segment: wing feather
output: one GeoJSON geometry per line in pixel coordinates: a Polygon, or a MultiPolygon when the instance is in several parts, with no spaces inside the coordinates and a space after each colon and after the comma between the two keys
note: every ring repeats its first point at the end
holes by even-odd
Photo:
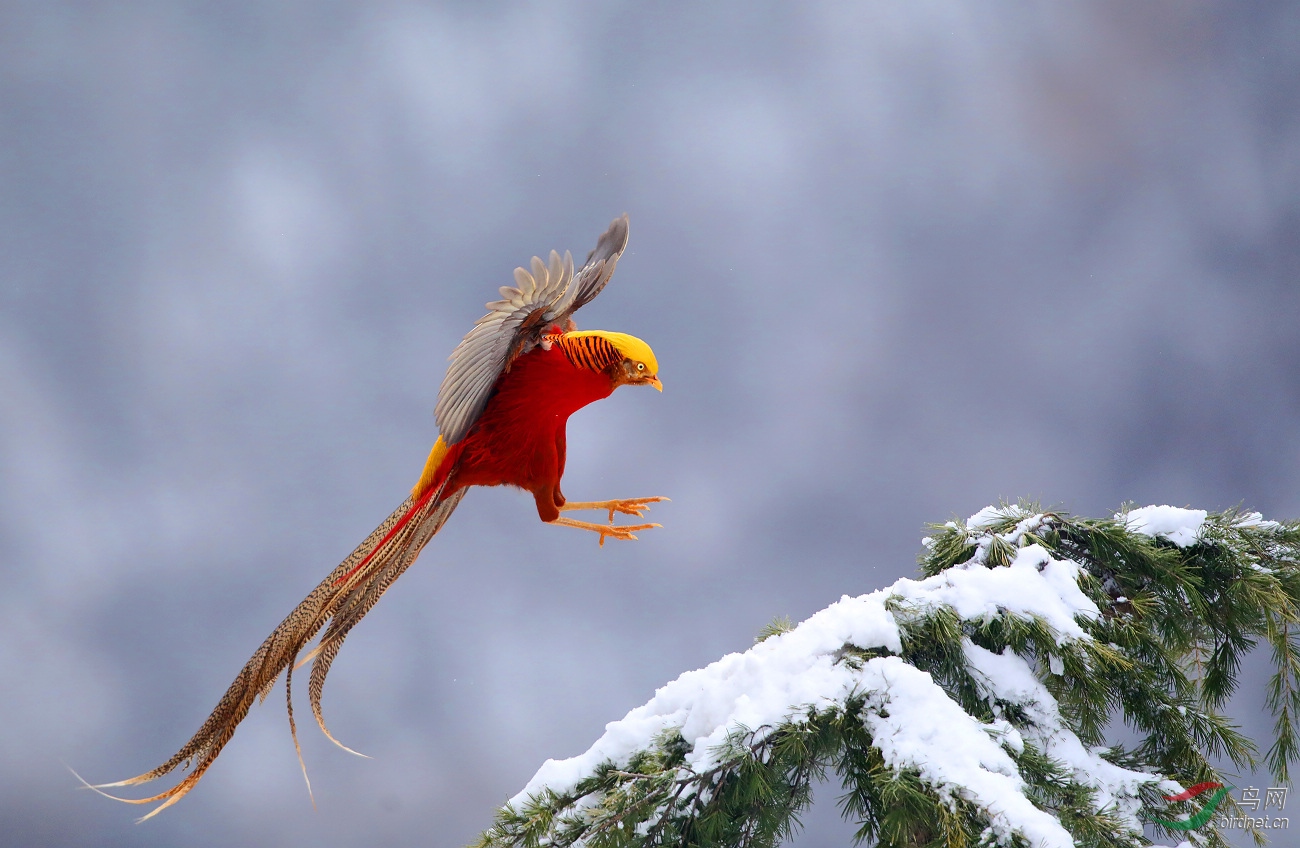
{"type": "Polygon", "coordinates": [[[574,277],[573,283],[565,294],[566,303],[559,305],[566,317],[596,297],[609,281],[615,269],[618,260],[626,246],[629,232],[628,219],[625,215],[613,221],[607,231],[599,238],[596,246],[589,254],[582,268],[574,277]]]}
{"type": "Polygon", "coordinates": [[[592,300],[605,287],[628,240],[628,219],[625,214],[611,223],[579,271],[575,272],[572,257],[567,251],[563,257],[551,250],[548,262],[533,256],[529,268],[514,269],[515,286],[500,286],[500,300],[487,304],[487,311],[451,353],[449,366],[435,408],[435,419],[446,444],[453,445],[465,436],[484,409],[499,376],[507,370],[515,358],[540,343],[542,335],[555,325],[565,326],[573,312],[592,300]]]}

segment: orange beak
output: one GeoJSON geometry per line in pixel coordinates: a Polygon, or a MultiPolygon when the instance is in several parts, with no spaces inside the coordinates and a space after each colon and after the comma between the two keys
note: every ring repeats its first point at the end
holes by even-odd
{"type": "Polygon", "coordinates": [[[651,377],[646,380],[646,383],[654,387],[657,391],[662,392],[663,390],[663,386],[660,380],[656,377],[651,377]]]}

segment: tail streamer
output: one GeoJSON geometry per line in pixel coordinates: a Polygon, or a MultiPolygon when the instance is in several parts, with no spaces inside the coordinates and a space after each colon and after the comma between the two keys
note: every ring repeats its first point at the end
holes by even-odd
{"type": "Polygon", "coordinates": [[[281,672],[286,672],[287,710],[293,742],[301,765],[302,758],[293,715],[291,680],[296,661],[308,642],[324,629],[319,643],[298,665],[312,661],[308,690],[313,717],[326,737],[344,749],[357,754],[334,737],[326,727],[320,701],[328,672],[348,633],[368,613],[397,578],[415,561],[422,549],[442,527],[467,491],[463,488],[443,499],[440,487],[416,500],[409,497],[391,514],[280,623],[245,664],[211,714],[191,739],[164,763],[150,771],[125,780],[86,786],[112,799],[134,804],[159,804],[139,821],[147,820],[181,799],[196,785],[230,739],[256,700],[264,701],[281,672]],[[148,798],[132,799],[105,793],[104,789],[140,785],[154,780],[193,763],[192,771],[169,790],[148,798]]]}

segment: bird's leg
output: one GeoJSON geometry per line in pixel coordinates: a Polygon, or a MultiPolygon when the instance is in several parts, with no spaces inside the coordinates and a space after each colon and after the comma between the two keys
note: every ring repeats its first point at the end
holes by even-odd
{"type": "Polygon", "coordinates": [[[656,496],[652,497],[599,501],[593,502],[566,502],[558,508],[562,511],[587,510],[601,509],[608,510],[611,526],[616,513],[620,513],[642,517],[652,503],[669,501],[669,498],[656,496]]]}
{"type": "Polygon", "coordinates": [[[615,514],[620,513],[641,517],[649,508],[650,504],[669,500],[663,496],[590,502],[565,502],[557,508],[562,511],[590,510],[594,509],[609,510],[609,524],[601,524],[562,517],[558,517],[547,523],[587,530],[601,534],[599,543],[601,547],[608,536],[624,540],[636,540],[635,532],[646,529],[659,528],[660,524],[618,525],[613,524],[615,514]]]}
{"type": "Polygon", "coordinates": [[[602,547],[607,536],[625,540],[636,540],[635,532],[662,526],[657,524],[613,525],[615,512],[641,517],[652,503],[669,500],[662,497],[656,497],[588,502],[567,502],[556,485],[533,490],[540,518],[546,523],[591,531],[599,534],[599,543],[602,547]],[[609,524],[601,524],[562,517],[560,512],[586,509],[600,509],[609,511],[609,524]]]}
{"type": "Polygon", "coordinates": [[[636,540],[635,531],[661,527],[657,524],[623,525],[601,524],[566,518],[561,516],[547,522],[552,525],[565,526],[592,531],[600,534],[599,545],[603,547],[606,537],[610,536],[623,540],[636,540]]]}

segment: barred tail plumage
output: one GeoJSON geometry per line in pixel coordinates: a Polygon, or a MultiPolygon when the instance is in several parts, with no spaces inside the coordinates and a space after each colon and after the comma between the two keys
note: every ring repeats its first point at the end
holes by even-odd
{"type": "Polygon", "coordinates": [[[195,786],[231,738],[256,699],[264,700],[281,672],[286,672],[286,693],[291,734],[301,763],[291,696],[292,671],[301,651],[324,628],[319,644],[302,661],[313,661],[308,686],[311,710],[322,732],[332,741],[350,751],[331,735],[324,722],[320,699],[329,669],[350,630],[365,616],[394,581],[413,563],[426,543],[439,531],[465,494],[465,488],[440,498],[443,485],[417,499],[408,497],[276,627],[243,667],[211,714],[191,739],[167,761],[149,772],[121,781],[87,786],[115,800],[138,804],[161,803],[140,820],[148,819],[178,801],[195,786]],[[103,789],[139,785],[156,779],[192,763],[192,771],[168,791],[142,799],[123,798],[107,793],[103,789]]]}

